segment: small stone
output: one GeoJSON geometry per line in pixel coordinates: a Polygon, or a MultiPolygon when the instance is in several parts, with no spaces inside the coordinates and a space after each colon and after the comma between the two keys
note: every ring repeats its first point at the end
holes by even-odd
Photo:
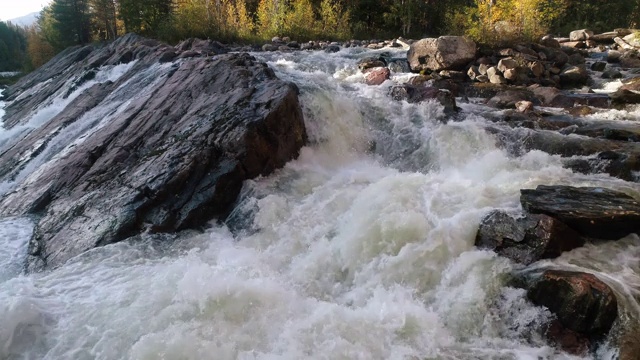
{"type": "Polygon", "coordinates": [[[606,62],[598,61],[596,62],[594,62],[591,66],[591,70],[601,72],[605,70],[606,66],[606,62]]]}
{"type": "Polygon", "coordinates": [[[519,101],[515,103],[516,110],[522,113],[527,113],[533,110],[533,103],[529,101],[526,101],[522,100],[524,101],[519,101]]]}
{"type": "Polygon", "coordinates": [[[516,61],[514,59],[510,58],[506,58],[502,59],[498,62],[497,69],[501,71],[503,73],[508,69],[514,69],[519,66],[518,65],[516,61]]]}
{"type": "Polygon", "coordinates": [[[507,81],[503,76],[498,74],[494,74],[494,75],[489,76],[489,81],[494,84],[506,84],[507,82],[507,81]]]}

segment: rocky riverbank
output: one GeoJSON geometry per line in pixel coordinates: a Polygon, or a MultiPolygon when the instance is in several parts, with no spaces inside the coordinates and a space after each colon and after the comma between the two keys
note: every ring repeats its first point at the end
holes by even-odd
{"type": "MultiPolygon", "coordinates": [[[[248,54],[234,51],[279,51],[318,50],[333,54],[345,47],[362,46],[379,52],[358,62],[358,70],[367,86],[387,86],[389,101],[437,101],[444,106],[444,121],[460,121],[465,106],[481,105],[491,123],[485,128],[513,157],[535,149],[562,157],[565,166],[577,172],[611,175],[636,190],[640,168],[640,129],[636,122],[620,123],[597,117],[600,112],[637,104],[640,83],[633,58],[637,52],[627,29],[597,35],[581,29],[566,39],[543,38],[538,44],[520,44],[508,48],[482,49],[467,39],[449,36],[432,39],[334,43],[312,42],[301,44],[280,37],[260,47],[228,47],[214,41],[188,40],[174,47],[129,35],[105,47],[70,48],[40,70],[28,75],[4,93],[9,105],[3,122],[11,137],[0,139],[1,216],[30,215],[38,221],[29,249],[28,271],[53,268],[81,252],[145,232],[171,232],[201,226],[214,217],[224,218],[233,205],[244,180],[268,174],[296,156],[307,139],[296,85],[278,80],[271,69],[248,54]],[[622,78],[621,86],[613,92],[595,92],[593,84],[613,78],[622,78]],[[386,46],[407,48],[407,57],[394,57],[380,49],[386,46]],[[53,107],[63,108],[50,117],[45,110],[53,107]],[[398,82],[393,75],[414,72],[398,82]]],[[[530,302],[547,308],[556,316],[544,329],[545,335],[559,347],[581,356],[595,350],[599,343],[615,332],[622,359],[633,359],[634,347],[629,337],[636,325],[624,322],[622,305],[609,285],[597,276],[583,272],[536,268],[534,264],[592,242],[616,240],[639,231],[638,191],[618,192],[598,187],[544,186],[521,190],[521,214],[495,209],[480,223],[475,244],[522,265],[512,282],[526,289],[530,302]]]]}
{"type": "MultiPolygon", "coordinates": [[[[257,51],[291,51],[295,49],[311,49],[335,52],[344,47],[361,46],[373,49],[404,46],[408,51],[406,60],[394,58],[387,54],[361,59],[357,65],[366,83],[375,86],[392,83],[388,93],[392,99],[412,103],[434,100],[443,104],[448,120],[456,120],[459,110],[455,99],[481,104],[500,110],[484,114],[498,126],[487,128],[515,155],[535,149],[562,156],[567,167],[582,173],[604,173],[636,184],[640,179],[640,124],[634,121],[624,123],[598,118],[598,114],[640,103],[640,79],[639,42],[631,30],[621,29],[599,35],[585,29],[572,32],[568,38],[543,37],[539,43],[521,44],[503,48],[480,48],[468,39],[452,36],[414,40],[333,43],[313,42],[301,45],[277,38],[257,51]],[[592,91],[598,84],[620,78],[620,86],[612,92],[592,91]],[[410,72],[417,74],[406,82],[398,83],[393,80],[393,74],[410,72]]],[[[627,194],[606,189],[563,186],[540,186],[536,189],[523,189],[521,200],[524,213],[515,214],[497,210],[487,215],[480,225],[476,240],[477,247],[491,249],[513,261],[527,266],[543,259],[553,258],[589,242],[620,239],[630,234],[640,234],[640,202],[637,191],[627,194]]],[[[592,274],[572,271],[527,271],[525,267],[521,274],[514,274],[514,283],[527,289],[528,298],[535,304],[547,307],[557,317],[546,327],[545,334],[558,347],[578,355],[591,353],[608,336],[616,337],[622,359],[634,359],[635,348],[627,339],[637,325],[622,319],[615,293],[607,284],[592,274]]]]}

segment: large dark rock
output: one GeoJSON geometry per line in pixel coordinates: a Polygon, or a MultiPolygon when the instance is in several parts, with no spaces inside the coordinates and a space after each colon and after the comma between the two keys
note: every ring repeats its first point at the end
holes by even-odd
{"type": "Polygon", "coordinates": [[[608,333],[617,317],[618,311],[617,299],[611,288],[592,274],[577,272],[554,270],[548,270],[527,289],[527,296],[534,304],[545,306],[556,315],[562,326],[570,330],[592,337],[602,337],[608,333]]]}
{"type": "Polygon", "coordinates": [[[560,221],[549,216],[541,214],[528,214],[519,218],[515,218],[502,211],[493,211],[482,220],[476,236],[475,245],[481,248],[490,248],[500,255],[526,265],[530,264],[541,259],[558,257],[562,252],[571,250],[584,244],[584,240],[576,232],[560,221]]]}
{"type": "Polygon", "coordinates": [[[381,57],[367,57],[358,61],[357,64],[358,68],[362,71],[372,68],[380,67],[384,67],[387,65],[385,59],[381,57]]]}
{"type": "MultiPolygon", "coordinates": [[[[576,171],[584,173],[605,173],[629,181],[640,181],[638,174],[640,170],[640,143],[628,141],[611,140],[607,138],[595,138],[573,135],[567,127],[584,126],[585,122],[573,121],[565,121],[556,117],[544,117],[534,112],[527,114],[516,114],[506,111],[504,115],[492,118],[495,122],[505,121],[507,125],[517,126],[513,129],[490,126],[485,129],[489,132],[495,134],[498,145],[506,148],[511,154],[518,156],[532,150],[538,150],[564,157],[565,164],[576,171]],[[582,156],[587,158],[572,158],[576,156],[582,156]],[[550,130],[562,130],[560,132],[550,130]],[[572,135],[563,135],[567,133],[572,135]]],[[[618,127],[611,127],[613,132],[605,132],[612,136],[622,136],[629,133],[618,127]]]]}
{"type": "Polygon", "coordinates": [[[211,49],[201,42],[183,43],[177,48],[134,36],[127,36],[104,48],[81,48],[65,52],[12,88],[5,124],[11,127],[24,123],[25,107],[38,105],[84,74],[87,66],[102,71],[105,65],[115,65],[120,54],[130,50],[135,61],[122,76],[92,85],[55,116],[42,125],[20,133],[19,137],[0,146],[0,179],[12,180],[41,153],[47,163],[1,199],[0,215],[6,216],[38,213],[39,219],[29,249],[29,270],[60,265],[71,257],[94,247],[115,242],[144,231],[174,231],[201,225],[213,218],[227,215],[241,188],[243,180],[268,174],[296,156],[307,139],[295,85],[279,80],[268,66],[243,53],[228,54],[209,57],[211,49]],[[207,53],[185,58],[175,63],[160,64],[160,60],[169,50],[181,55],[195,47],[207,53]],[[63,148],[65,143],[44,150],[48,143],[56,144],[58,136],[71,138],[76,144],[63,148]],[[49,80],[45,85],[29,90],[36,83],[49,80]]]}
{"type": "Polygon", "coordinates": [[[616,240],[631,233],[638,233],[640,229],[640,202],[627,194],[603,188],[589,187],[555,186],[547,186],[541,185],[534,189],[521,189],[521,204],[526,211],[536,214],[545,214],[558,219],[583,235],[587,237],[616,240]]]}

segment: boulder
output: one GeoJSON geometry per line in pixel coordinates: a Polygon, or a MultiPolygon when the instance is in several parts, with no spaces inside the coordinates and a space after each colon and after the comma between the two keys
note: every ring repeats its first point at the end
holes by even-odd
{"type": "Polygon", "coordinates": [[[389,61],[388,67],[392,72],[397,73],[409,73],[411,70],[408,63],[406,59],[391,59],[391,61],[389,61]]]}
{"type": "Polygon", "coordinates": [[[546,35],[541,39],[540,44],[546,47],[559,49],[560,47],[560,43],[551,35],[546,35]]]}
{"type": "Polygon", "coordinates": [[[563,42],[561,48],[566,49],[583,49],[587,48],[587,43],[584,41],[572,41],[568,42],[563,42]]]}
{"type": "Polygon", "coordinates": [[[497,68],[500,72],[504,73],[506,70],[510,69],[514,69],[518,67],[518,64],[514,59],[510,58],[502,58],[498,63],[497,68]]]}
{"type": "Polygon", "coordinates": [[[387,65],[384,59],[385,58],[377,57],[367,57],[358,61],[357,64],[358,68],[362,71],[364,71],[371,68],[382,67],[388,66],[387,65]]]}
{"type": "Polygon", "coordinates": [[[530,63],[529,64],[529,68],[532,72],[533,76],[538,78],[543,76],[545,72],[545,67],[543,63],[539,61],[534,61],[530,63]]]}
{"type": "Polygon", "coordinates": [[[545,60],[552,63],[554,66],[561,67],[568,62],[568,56],[565,52],[560,49],[548,47],[537,44],[532,44],[532,48],[539,54],[540,59],[545,60]]]}
{"type": "Polygon", "coordinates": [[[502,75],[499,74],[489,75],[489,82],[493,84],[505,84],[509,83],[507,81],[502,75]]]}
{"type": "Polygon", "coordinates": [[[514,88],[499,92],[494,96],[487,101],[487,105],[498,108],[502,109],[511,108],[515,108],[517,103],[523,100],[529,101],[533,103],[539,103],[531,91],[524,89],[520,89],[514,88]]]}
{"type": "Polygon", "coordinates": [[[515,107],[518,112],[525,113],[529,112],[534,110],[534,106],[532,102],[530,101],[522,100],[515,103],[515,107]]]}
{"type": "Polygon", "coordinates": [[[390,70],[385,67],[376,67],[374,68],[370,68],[365,71],[365,83],[368,85],[379,85],[390,78],[390,70]]]}
{"type": "Polygon", "coordinates": [[[570,330],[592,337],[601,338],[608,333],[617,317],[618,313],[617,299],[612,289],[606,284],[593,275],[588,273],[556,270],[547,270],[527,289],[527,296],[534,304],[547,307],[558,319],[562,326],[570,330]]]}
{"type": "Polygon", "coordinates": [[[640,229],[640,201],[624,193],[607,189],[594,187],[548,186],[541,185],[534,189],[521,189],[521,204],[526,211],[535,214],[545,214],[553,217],[563,222],[584,236],[593,238],[617,240],[631,233],[638,233],[640,229]]]}
{"type": "Polygon", "coordinates": [[[475,59],[476,49],[476,44],[467,38],[458,36],[442,36],[438,38],[426,38],[412,43],[407,53],[407,57],[412,71],[416,72],[425,71],[456,70],[462,70],[469,63],[475,59]]]}
{"type": "Polygon", "coordinates": [[[623,39],[625,42],[635,48],[640,48],[640,39],[637,35],[636,37],[636,33],[631,33],[631,34],[624,36],[623,39]]]}
{"type": "Polygon", "coordinates": [[[582,357],[587,357],[591,345],[591,341],[587,335],[565,328],[558,319],[551,321],[545,333],[546,337],[555,347],[574,355],[582,357]]]}
{"type": "Polygon", "coordinates": [[[420,102],[434,99],[444,106],[445,112],[450,113],[458,111],[455,100],[455,96],[450,91],[441,89],[434,87],[418,86],[407,84],[401,84],[399,85],[395,85],[390,88],[390,96],[397,101],[406,101],[410,103],[418,103],[420,102]]]}
{"type": "Polygon", "coordinates": [[[608,63],[617,63],[619,62],[622,55],[623,54],[619,51],[615,50],[609,50],[607,53],[607,57],[606,59],[608,63]]]}
{"type": "Polygon", "coordinates": [[[605,70],[606,66],[606,62],[600,61],[595,61],[591,66],[591,70],[601,72],[605,70]]]}
{"type": "MultiPolygon", "coordinates": [[[[575,171],[585,173],[604,173],[628,181],[638,181],[637,174],[640,170],[640,145],[634,142],[615,141],[606,139],[562,135],[557,131],[537,130],[538,127],[545,129],[551,129],[555,130],[572,125],[572,123],[560,124],[553,128],[553,123],[547,124],[548,117],[535,119],[534,124],[528,128],[519,127],[511,129],[492,127],[487,130],[498,135],[498,143],[505,147],[513,154],[517,156],[527,151],[538,150],[564,157],[564,164],[575,171]],[[589,157],[578,159],[573,157],[576,156],[589,157]]],[[[526,115],[518,113],[521,117],[526,115]]]]}
{"type": "Polygon", "coordinates": [[[341,50],[339,45],[328,45],[324,50],[325,52],[330,53],[335,53],[341,50]]]}
{"type": "Polygon", "coordinates": [[[635,76],[637,77],[633,77],[622,80],[622,85],[619,89],[632,91],[636,92],[640,92],[640,76],[635,76]]]}
{"type": "MultiPolygon", "coordinates": [[[[85,90],[58,114],[37,128],[29,129],[19,141],[0,144],[0,180],[12,179],[39,154],[31,149],[40,148],[60,135],[74,136],[76,143],[66,148],[49,149],[47,166],[40,168],[0,200],[0,216],[38,215],[33,237],[29,244],[28,271],[59,266],[72,257],[97,246],[109,244],[143,232],[170,232],[201,226],[215,217],[223,219],[230,210],[245,180],[270,173],[295,157],[307,138],[296,85],[278,79],[268,66],[245,53],[224,54],[213,57],[191,57],[158,66],[158,59],[172,47],[128,34],[111,44],[92,50],[78,61],[79,48],[66,52],[18,83],[18,88],[29,90],[33,99],[49,98],[63,85],[83,75],[87,63],[101,64],[101,71],[108,71],[124,48],[132,49],[137,62],[133,63],[118,77],[96,84],[85,90]],[[34,79],[41,81],[48,77],[52,79],[37,88],[26,86],[34,79]]],[[[4,125],[17,127],[25,116],[12,110],[4,125]]],[[[11,106],[22,107],[32,100],[13,101],[11,106]]]]}
{"type": "Polygon", "coordinates": [[[585,64],[585,59],[582,55],[578,53],[574,53],[569,56],[568,63],[572,65],[578,65],[585,64]]]}
{"type": "Polygon", "coordinates": [[[579,234],[560,221],[549,216],[541,214],[527,214],[522,217],[515,218],[502,211],[493,211],[482,220],[476,236],[475,245],[480,248],[487,248],[493,250],[500,255],[522,264],[528,265],[541,259],[558,257],[561,253],[582,246],[584,241],[579,234]]]}
{"type": "Polygon", "coordinates": [[[636,50],[629,50],[623,52],[619,59],[620,66],[630,68],[640,68],[640,53],[636,50]]]}
{"type": "Polygon", "coordinates": [[[600,34],[596,34],[592,36],[590,40],[591,40],[595,41],[599,43],[610,44],[614,42],[614,38],[620,36],[617,32],[613,31],[614,32],[605,32],[600,34]]]}
{"type": "Polygon", "coordinates": [[[467,72],[467,76],[472,80],[476,80],[477,77],[482,75],[479,70],[477,66],[474,65],[470,67],[467,72]]]}
{"type": "Polygon", "coordinates": [[[262,51],[268,52],[266,51],[277,51],[279,47],[273,44],[264,44],[262,47],[262,51]]]}
{"type": "Polygon", "coordinates": [[[563,87],[578,87],[582,86],[586,84],[589,78],[588,73],[586,69],[582,64],[578,66],[568,66],[559,74],[560,78],[560,82],[563,87]]]}
{"type": "Polygon", "coordinates": [[[640,103],[640,93],[633,91],[625,89],[619,89],[609,95],[611,100],[615,107],[623,107],[628,104],[636,104],[640,103]]]}
{"type": "Polygon", "coordinates": [[[571,31],[569,37],[570,41],[584,41],[590,39],[594,35],[593,31],[586,29],[579,29],[581,30],[577,30],[571,31]]]}
{"type": "Polygon", "coordinates": [[[615,69],[610,69],[612,68],[608,69],[607,69],[602,72],[601,78],[606,79],[618,79],[623,77],[622,73],[619,71],[615,69]]]}

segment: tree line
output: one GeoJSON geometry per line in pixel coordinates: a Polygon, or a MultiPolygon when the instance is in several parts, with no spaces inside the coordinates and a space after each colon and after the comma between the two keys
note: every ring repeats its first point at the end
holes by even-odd
{"type": "Polygon", "coordinates": [[[491,44],[501,42],[532,41],[547,33],[567,34],[569,30],[587,27],[595,31],[606,31],[618,27],[634,27],[640,18],[640,0],[54,0],[41,11],[36,24],[26,29],[0,22],[0,70],[37,67],[68,46],[111,40],[129,31],[173,43],[189,37],[210,38],[228,42],[253,43],[267,40],[274,36],[287,36],[299,41],[314,39],[332,40],[386,38],[401,36],[415,38],[445,34],[464,34],[480,42],[491,44]]]}

